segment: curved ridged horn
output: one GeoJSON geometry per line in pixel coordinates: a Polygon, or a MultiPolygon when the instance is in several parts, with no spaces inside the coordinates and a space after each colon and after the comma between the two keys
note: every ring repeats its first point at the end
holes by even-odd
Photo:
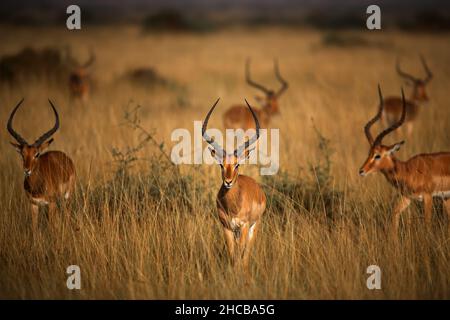
{"type": "Polygon", "coordinates": [[[248,58],[246,62],[246,80],[248,84],[262,91],[266,94],[270,94],[273,92],[262,85],[255,82],[251,79],[250,72],[250,59],[248,58]]]}
{"type": "Polygon", "coordinates": [[[240,157],[246,149],[248,149],[251,145],[257,141],[260,135],[260,125],[257,117],[252,108],[246,99],[245,100],[245,101],[249,109],[252,114],[255,124],[256,131],[254,136],[248,140],[234,151],[235,156],[240,157]]]}
{"type": "Polygon", "coordinates": [[[217,154],[218,157],[222,157],[225,153],[225,152],[221,146],[206,134],[207,127],[209,119],[213,111],[218,103],[220,99],[221,98],[218,98],[206,116],[202,126],[202,136],[207,143],[210,144],[217,154]]]}
{"type": "Polygon", "coordinates": [[[50,99],[48,99],[49,102],[54,112],[55,118],[55,123],[54,127],[45,133],[34,142],[33,145],[34,146],[38,147],[39,146],[49,138],[58,130],[59,126],[59,116],[57,111],[55,107],[50,99]]]}
{"type": "Polygon", "coordinates": [[[13,110],[11,114],[7,123],[7,129],[8,131],[15,139],[20,145],[26,145],[28,144],[25,139],[24,139],[13,129],[12,124],[13,118],[17,110],[23,102],[24,100],[24,98],[23,97],[13,110]]]}
{"type": "Polygon", "coordinates": [[[377,114],[370,120],[367,123],[364,128],[365,133],[370,145],[372,146],[374,141],[373,137],[370,131],[370,129],[374,123],[376,123],[381,117],[383,109],[384,103],[380,85],[378,83],[378,88],[379,100],[380,100],[377,114]]]}
{"type": "Polygon", "coordinates": [[[381,132],[376,138],[373,145],[377,145],[381,144],[382,140],[384,137],[398,128],[404,123],[406,116],[406,103],[403,88],[401,89],[402,99],[402,107],[403,105],[401,118],[395,123],[386,129],[381,132]]]}
{"type": "Polygon", "coordinates": [[[279,96],[288,88],[288,84],[281,76],[278,65],[278,61],[279,60],[275,59],[274,64],[274,68],[275,74],[278,80],[282,85],[280,89],[277,91],[276,95],[279,96]]]}

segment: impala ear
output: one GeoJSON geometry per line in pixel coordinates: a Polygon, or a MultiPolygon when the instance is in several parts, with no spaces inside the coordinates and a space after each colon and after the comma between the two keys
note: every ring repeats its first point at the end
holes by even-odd
{"type": "Polygon", "coordinates": [[[405,142],[406,141],[402,141],[400,142],[395,144],[389,147],[388,153],[390,154],[394,154],[393,153],[398,151],[405,142]]]}
{"type": "Polygon", "coordinates": [[[264,104],[266,100],[265,98],[257,95],[256,97],[255,95],[255,100],[260,104],[264,104]]]}
{"type": "Polygon", "coordinates": [[[51,143],[52,143],[54,139],[52,138],[50,139],[39,146],[39,151],[42,151],[49,147],[51,143]]]}
{"type": "Polygon", "coordinates": [[[9,143],[16,149],[16,151],[20,153],[22,149],[22,145],[12,142],[9,143]]]}
{"type": "Polygon", "coordinates": [[[220,163],[222,163],[222,159],[220,159],[220,157],[218,153],[217,153],[215,149],[210,147],[209,149],[212,157],[217,161],[220,163]]]}

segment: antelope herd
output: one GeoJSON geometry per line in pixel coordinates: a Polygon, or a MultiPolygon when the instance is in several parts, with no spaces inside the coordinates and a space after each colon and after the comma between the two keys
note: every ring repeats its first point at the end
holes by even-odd
{"type": "MultiPolygon", "coordinates": [[[[396,69],[398,74],[412,85],[412,93],[410,99],[406,100],[402,89],[401,97],[389,97],[384,100],[379,86],[379,111],[366,125],[364,130],[370,146],[368,157],[358,173],[363,177],[373,172],[381,172],[392,186],[400,192],[400,198],[393,211],[391,230],[395,236],[398,232],[400,214],[410,205],[411,200],[423,201],[426,224],[431,222],[433,197],[443,198],[445,208],[450,219],[450,152],[444,152],[417,155],[404,162],[395,157],[395,152],[399,150],[404,141],[388,145],[383,144],[383,138],[405,124],[409,136],[413,127],[413,122],[418,121],[418,112],[428,97],[425,90],[433,75],[424,58],[420,57],[426,74],[425,78],[417,78],[403,71],[397,61],[396,69]],[[376,122],[384,122],[387,128],[373,138],[371,128],[376,122]]],[[[272,117],[279,113],[279,99],[288,88],[288,82],[281,76],[277,61],[274,62],[274,73],[281,85],[278,90],[269,89],[253,80],[250,75],[250,60],[247,60],[245,71],[246,83],[262,92],[264,96],[256,98],[261,108],[252,108],[246,99],[246,105],[236,105],[229,108],[223,115],[224,128],[255,130],[255,134],[232,152],[228,153],[207,134],[208,121],[219,101],[216,101],[207,114],[202,127],[202,137],[210,146],[211,155],[221,167],[222,183],[216,198],[218,217],[223,228],[229,255],[232,261],[242,262],[243,266],[247,268],[251,250],[261,219],[266,207],[266,196],[260,185],[252,178],[239,174],[239,167],[249,156],[258,140],[261,128],[268,128],[272,117]]],[[[16,141],[11,143],[22,157],[25,177],[24,188],[31,202],[32,222],[33,230],[37,231],[39,206],[49,206],[50,216],[54,215],[58,199],[68,199],[74,190],[75,178],[75,167],[71,159],[61,151],[45,151],[53,141],[52,135],[59,129],[59,115],[53,103],[49,100],[56,119],[54,127],[40,137],[32,144],[28,144],[13,128],[13,119],[23,100],[14,107],[7,123],[7,130],[16,141]]],[[[93,52],[88,61],[75,67],[69,81],[71,92],[74,97],[86,99],[90,92],[89,69],[96,59],[93,52]]]]}

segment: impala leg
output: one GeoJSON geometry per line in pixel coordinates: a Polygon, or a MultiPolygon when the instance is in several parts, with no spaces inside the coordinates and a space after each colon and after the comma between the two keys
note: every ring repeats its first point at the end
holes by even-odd
{"type": "Polygon", "coordinates": [[[50,227],[54,228],[56,227],[58,222],[57,211],[57,206],[55,202],[50,202],[48,206],[48,223],[50,227]]]}
{"type": "Polygon", "coordinates": [[[249,229],[247,238],[247,242],[244,253],[243,258],[243,263],[246,269],[247,268],[248,268],[249,263],[249,259],[254,242],[257,231],[259,228],[259,223],[255,222],[249,229]]]}
{"type": "MultiPolygon", "coordinates": [[[[240,262],[246,262],[244,261],[243,260],[244,254],[246,249],[248,240],[248,235],[249,229],[248,222],[241,227],[240,237],[237,240],[239,244],[239,257],[241,260],[240,262]]],[[[243,266],[245,267],[245,263],[244,264],[243,266]]]]}
{"type": "Polygon", "coordinates": [[[392,220],[391,231],[391,235],[395,238],[397,237],[399,225],[400,214],[410,205],[411,201],[410,199],[404,196],[402,196],[398,201],[394,208],[392,220]]]}
{"type": "Polygon", "coordinates": [[[39,208],[37,204],[33,204],[32,202],[31,206],[31,210],[32,228],[33,236],[37,235],[38,227],[38,220],[39,208]]]}
{"type": "Polygon", "coordinates": [[[428,227],[431,225],[432,212],[433,200],[431,195],[427,194],[423,196],[424,204],[424,214],[425,222],[428,227]]]}
{"type": "Polygon", "coordinates": [[[226,242],[228,254],[230,259],[232,263],[234,263],[235,257],[235,244],[234,233],[229,229],[225,227],[224,226],[224,231],[226,242]]]}

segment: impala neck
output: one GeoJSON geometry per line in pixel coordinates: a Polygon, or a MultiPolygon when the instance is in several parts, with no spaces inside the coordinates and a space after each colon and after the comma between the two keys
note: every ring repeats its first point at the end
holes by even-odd
{"type": "Polygon", "coordinates": [[[39,190],[43,182],[42,176],[40,170],[40,161],[37,161],[36,165],[32,172],[30,176],[25,177],[25,183],[29,188],[31,192],[39,190]]]}
{"type": "Polygon", "coordinates": [[[239,177],[237,177],[235,182],[234,183],[230,189],[226,188],[223,183],[219,192],[219,198],[224,200],[228,201],[235,198],[239,196],[240,192],[240,190],[239,177]]]}
{"type": "Polygon", "coordinates": [[[399,160],[392,156],[391,160],[391,164],[387,167],[381,170],[381,171],[384,175],[388,181],[388,182],[392,184],[395,188],[402,189],[406,186],[407,178],[409,174],[406,167],[406,163],[403,161],[399,160]]]}
{"type": "Polygon", "coordinates": [[[423,96],[419,93],[417,89],[414,88],[411,93],[410,99],[411,103],[412,101],[417,109],[417,107],[420,104],[422,104],[426,102],[426,99],[424,100],[423,96]]]}

